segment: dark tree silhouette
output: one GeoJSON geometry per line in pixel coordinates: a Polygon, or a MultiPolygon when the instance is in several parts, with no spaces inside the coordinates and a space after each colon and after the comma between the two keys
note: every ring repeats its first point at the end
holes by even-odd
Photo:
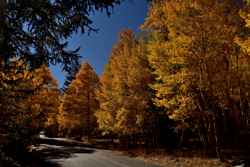
{"type": "Polygon", "coordinates": [[[105,11],[109,15],[111,14],[111,10],[115,4],[119,4],[121,0],[52,0],[0,0],[0,54],[4,59],[6,65],[11,58],[16,57],[21,58],[30,64],[32,67],[36,67],[42,64],[54,64],[58,63],[62,65],[64,70],[69,71],[71,64],[78,60],[78,56],[77,51],[80,49],[72,50],[67,50],[67,39],[75,32],[80,31],[83,33],[96,30],[91,26],[92,22],[89,15],[95,11],[105,11]]]}
{"type": "Polygon", "coordinates": [[[80,65],[78,61],[76,62],[75,63],[71,65],[70,69],[67,74],[65,78],[65,80],[64,84],[62,88],[62,91],[66,91],[69,86],[71,83],[75,78],[76,74],[78,71],[80,67],[80,65]]]}

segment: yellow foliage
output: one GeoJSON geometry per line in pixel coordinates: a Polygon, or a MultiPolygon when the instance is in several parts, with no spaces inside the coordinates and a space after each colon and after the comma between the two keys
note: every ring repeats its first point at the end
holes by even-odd
{"type": "Polygon", "coordinates": [[[75,80],[73,80],[64,94],[61,100],[58,119],[60,130],[65,135],[88,135],[94,134],[96,126],[96,120],[94,114],[98,108],[99,104],[96,98],[96,91],[99,86],[99,79],[98,77],[92,68],[88,63],[83,63],[80,68],[76,75],[75,80]],[[79,134],[73,134],[77,132],[79,134]]]}
{"type": "Polygon", "coordinates": [[[113,48],[109,61],[100,80],[101,84],[100,90],[98,92],[98,99],[100,103],[100,111],[96,115],[99,126],[106,134],[111,132],[119,134],[128,135],[140,133],[145,130],[143,127],[149,119],[146,119],[147,116],[146,111],[148,111],[151,103],[151,96],[152,94],[149,90],[149,85],[153,80],[148,63],[147,57],[145,56],[146,50],[146,46],[143,41],[136,40],[131,30],[125,30],[120,33],[120,38],[113,48]]]}
{"type": "Polygon", "coordinates": [[[248,8],[242,8],[233,1],[228,0],[224,1],[219,1],[215,0],[207,1],[200,0],[196,1],[187,1],[165,0],[161,1],[153,1],[147,17],[141,29],[151,32],[152,37],[148,43],[148,58],[158,82],[150,85],[156,92],[155,104],[166,109],[171,118],[178,120],[194,117],[204,114],[212,104],[215,106],[223,106],[230,109],[230,99],[231,95],[238,96],[239,82],[244,83],[243,87],[248,87],[247,79],[243,81],[242,75],[247,77],[250,63],[246,55],[249,55],[249,48],[250,40],[248,38],[249,16],[248,8]],[[238,50],[240,45],[241,51],[238,50]]]}

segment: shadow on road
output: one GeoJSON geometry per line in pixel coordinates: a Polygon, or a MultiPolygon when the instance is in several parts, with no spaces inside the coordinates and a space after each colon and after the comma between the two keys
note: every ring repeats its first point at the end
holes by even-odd
{"type": "Polygon", "coordinates": [[[31,167],[61,167],[61,165],[55,162],[48,161],[44,160],[40,160],[38,161],[37,161],[33,163],[30,165],[28,166],[31,167]]]}
{"type": "Polygon", "coordinates": [[[44,147],[40,150],[36,151],[40,156],[45,158],[48,159],[57,159],[68,158],[72,157],[74,153],[83,153],[90,154],[94,152],[95,152],[95,150],[81,147],[77,146],[76,147],[68,146],[60,146],[56,147],[48,145],[42,145],[39,147],[44,147]]]}
{"type": "Polygon", "coordinates": [[[30,167],[60,167],[60,166],[56,161],[60,159],[66,159],[74,157],[76,153],[85,154],[90,154],[95,152],[95,150],[91,148],[80,146],[78,144],[74,145],[74,143],[64,143],[60,141],[58,143],[54,140],[53,139],[53,144],[50,142],[45,143],[47,144],[40,144],[34,147],[34,148],[30,154],[31,154],[32,160],[30,167]]]}

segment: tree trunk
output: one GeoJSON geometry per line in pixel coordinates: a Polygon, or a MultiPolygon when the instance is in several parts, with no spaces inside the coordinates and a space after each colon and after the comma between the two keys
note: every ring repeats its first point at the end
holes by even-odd
{"type": "Polygon", "coordinates": [[[221,142],[220,144],[220,137],[218,128],[217,117],[216,118],[217,114],[217,112],[213,117],[213,128],[214,132],[215,146],[215,151],[218,158],[222,161],[224,161],[224,158],[222,156],[220,146],[221,142]]]}
{"type": "Polygon", "coordinates": [[[184,129],[181,129],[181,133],[180,140],[178,144],[178,148],[179,147],[182,145],[184,138],[184,129]]]}

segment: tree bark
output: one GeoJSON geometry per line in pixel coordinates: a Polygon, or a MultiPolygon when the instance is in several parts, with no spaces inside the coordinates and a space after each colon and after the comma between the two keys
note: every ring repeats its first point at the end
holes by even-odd
{"type": "Polygon", "coordinates": [[[217,111],[216,113],[213,117],[213,127],[214,131],[215,147],[215,151],[217,156],[220,160],[224,162],[224,159],[221,153],[220,144],[221,144],[220,141],[220,137],[218,128],[217,117],[217,111]]]}

